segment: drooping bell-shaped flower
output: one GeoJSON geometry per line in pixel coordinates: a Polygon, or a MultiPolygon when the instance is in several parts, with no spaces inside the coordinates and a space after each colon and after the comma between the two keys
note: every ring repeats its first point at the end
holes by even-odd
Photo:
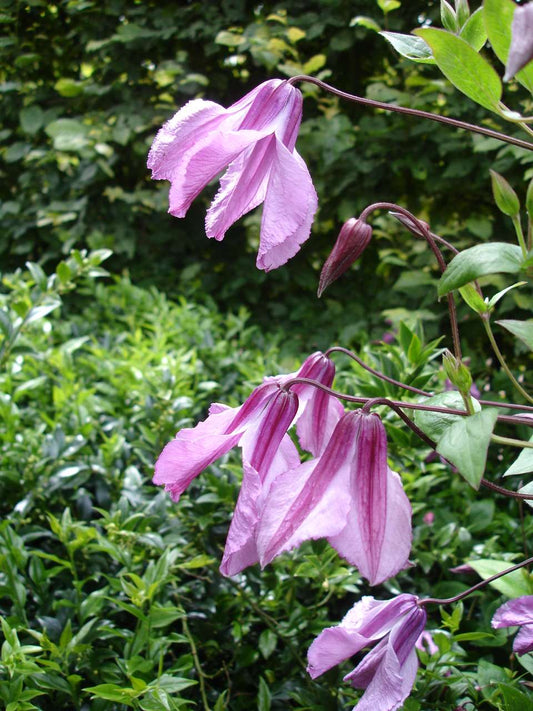
{"type": "Polygon", "coordinates": [[[375,644],[355,669],[344,677],[344,681],[349,681],[354,687],[367,690],[353,709],[359,711],[394,711],[401,706],[409,694],[415,681],[418,666],[415,645],[426,624],[426,613],[424,608],[418,604],[418,598],[412,595],[402,594],[391,600],[380,602],[371,597],[364,597],[352,607],[338,626],[327,628],[314,641],[308,651],[308,671],[313,679],[365,648],[375,644]]]}
{"type": "Polygon", "coordinates": [[[515,7],[511,29],[512,33],[511,42],[505,71],[504,80],[507,81],[511,78],[533,59],[533,3],[529,2],[524,5],[515,7]]]}
{"type": "Polygon", "coordinates": [[[499,607],[494,615],[491,623],[494,628],[512,627],[516,626],[521,628],[513,641],[513,651],[518,654],[524,654],[533,651],[533,596],[522,596],[511,600],[499,607]]]}
{"type": "Polygon", "coordinates": [[[306,540],[325,537],[343,557],[358,568],[373,586],[394,575],[407,564],[411,546],[411,508],[398,475],[390,470],[387,464],[387,450],[385,429],[378,415],[360,411],[346,413],[339,421],[327,445],[320,456],[278,476],[272,483],[262,514],[258,531],[258,547],[261,565],[265,565],[278,555],[299,545],[306,540]]]}
{"type": "Polygon", "coordinates": [[[227,167],[220,181],[220,188],[206,216],[206,236],[222,240],[227,229],[242,216],[263,202],[263,209],[257,267],[267,271],[283,264],[294,255],[309,236],[314,214],[317,208],[317,197],[306,165],[294,148],[302,115],[302,93],[286,81],[275,79],[263,83],[227,109],[213,102],[197,99],[190,101],[161,128],[153,142],[148,158],[148,164],[154,179],[170,180],[169,213],[182,218],[193,201],[208,183],[227,167]]]}
{"type": "Polygon", "coordinates": [[[286,433],[294,421],[298,420],[298,433],[302,447],[314,454],[320,452],[344,410],[335,398],[308,384],[296,384],[289,390],[283,389],[283,385],[296,377],[309,378],[330,387],[334,377],[334,363],[321,353],[317,352],[308,357],[297,372],[265,379],[240,407],[233,408],[217,403],[211,405],[208,417],[194,427],[180,430],[174,439],[166,445],[156,463],[153,482],[164,486],[176,502],[196,476],[212,463],[235,446],[242,448],[243,478],[241,489],[228,534],[221,570],[226,575],[234,575],[245,567],[259,561],[255,542],[257,523],[272,482],[281,474],[297,467],[300,461],[296,447],[286,433]]]}
{"type": "Polygon", "coordinates": [[[342,227],[331,252],[321,270],[317,294],[319,298],[326,288],[337,279],[359,258],[370,242],[372,235],[372,227],[362,219],[350,218],[342,227]]]}

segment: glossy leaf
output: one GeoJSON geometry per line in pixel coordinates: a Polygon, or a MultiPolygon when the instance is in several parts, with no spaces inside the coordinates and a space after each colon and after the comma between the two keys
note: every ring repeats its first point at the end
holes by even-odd
{"type": "MultiPolygon", "coordinates": [[[[510,598],[514,598],[533,594],[533,582],[532,578],[525,569],[520,569],[499,578],[490,584],[493,588],[510,598]]],[[[482,579],[486,579],[509,568],[513,565],[512,561],[504,560],[481,559],[479,560],[469,561],[468,565],[474,569],[482,579]]]]}
{"type": "Polygon", "coordinates": [[[490,64],[473,49],[467,41],[444,30],[432,28],[425,28],[414,31],[417,35],[423,38],[431,48],[438,67],[453,85],[471,99],[488,109],[499,113],[499,106],[502,93],[502,87],[500,79],[490,64]]]}
{"type": "Polygon", "coordinates": [[[401,56],[416,62],[428,64],[436,64],[429,46],[421,37],[386,31],[379,32],[394,48],[401,56]]]}
{"type": "Polygon", "coordinates": [[[519,272],[523,262],[521,249],[516,245],[506,243],[494,242],[495,243],[480,244],[463,251],[454,257],[439,280],[438,291],[440,297],[482,276],[498,273],[508,273],[515,274],[519,272]]]}
{"type": "MultiPolygon", "coordinates": [[[[524,448],[515,460],[506,471],[503,476],[506,477],[516,475],[521,475],[533,472],[533,448],[524,448]]],[[[528,441],[533,442],[533,437],[528,441]]]]}

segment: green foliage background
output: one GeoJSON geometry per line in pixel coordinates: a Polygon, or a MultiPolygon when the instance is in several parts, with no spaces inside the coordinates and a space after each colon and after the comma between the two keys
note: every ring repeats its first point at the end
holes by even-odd
{"type": "MultiPolygon", "coordinates": [[[[444,379],[437,365],[438,344],[427,340],[441,335],[442,309],[433,305],[437,272],[427,252],[387,216],[374,219],[374,241],[361,262],[318,303],[314,295],[320,267],[343,221],[378,199],[402,203],[459,246],[503,234],[509,228],[493,211],[488,171],[493,166],[517,186],[531,170],[514,149],[405,117],[372,112],[338,102],[305,85],[304,116],[298,146],[310,168],[321,202],[312,238],[288,266],[266,276],[252,269],[259,230],[259,214],[250,214],[219,244],[205,239],[202,220],[215,186],[205,191],[182,221],[166,215],[168,185],[151,182],[144,163],[157,128],[190,98],[202,96],[227,105],[264,79],[307,71],[348,91],[496,126],[495,119],[463,100],[433,68],[404,63],[370,26],[405,32],[438,15],[438,3],[383,0],[261,3],[226,0],[219,3],[64,0],[57,2],[1,2],[0,80],[1,310],[1,439],[0,610],[4,621],[0,669],[0,697],[7,709],[175,709],[193,705],[204,709],[345,709],[358,698],[341,680],[349,665],[314,682],[305,674],[305,648],[324,626],[336,623],[361,593],[385,597],[401,591],[446,596],[464,589],[477,578],[451,575],[448,569],[470,558],[508,560],[532,530],[517,504],[478,498],[438,460],[431,460],[394,418],[386,418],[393,464],[400,470],[414,509],[413,569],[373,591],[322,542],[310,543],[261,572],[256,567],[230,581],[217,571],[240,478],[238,458],[232,454],[196,480],[177,506],[150,483],[154,458],[177,429],[202,419],[211,400],[237,404],[263,376],[293,370],[310,350],[341,342],[393,377],[430,387],[441,387],[444,379]],[[392,344],[365,348],[388,329],[396,335],[392,344]],[[423,522],[429,510],[436,514],[433,525],[423,522]]],[[[505,589],[471,598],[461,623],[462,605],[442,620],[436,611],[429,625],[441,650],[436,658],[421,652],[423,669],[406,709],[494,708],[527,710],[533,703],[519,679],[525,668],[510,656],[506,631],[492,633],[489,620],[505,589]]],[[[384,392],[371,377],[340,361],[339,386],[368,396],[384,392]]],[[[477,328],[468,333],[481,382],[496,393],[502,385],[481,357],[477,328]]],[[[514,295],[503,309],[530,308],[529,300],[514,295]]],[[[519,575],[514,588],[531,593],[529,576],[519,575]]]]}

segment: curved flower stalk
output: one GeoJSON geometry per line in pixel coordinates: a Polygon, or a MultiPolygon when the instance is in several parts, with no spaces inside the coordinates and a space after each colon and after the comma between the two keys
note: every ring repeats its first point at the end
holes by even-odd
{"type": "Polygon", "coordinates": [[[409,694],[415,681],[418,665],[415,647],[425,625],[427,616],[424,608],[419,606],[417,596],[401,593],[396,598],[386,601],[377,601],[372,597],[364,597],[351,608],[339,625],[325,629],[314,641],[308,651],[308,671],[313,679],[365,648],[375,644],[362,661],[344,679],[357,688],[366,690],[354,709],[358,711],[394,711],[401,706],[409,694]]]}
{"type": "Polygon", "coordinates": [[[224,575],[234,575],[244,568],[257,562],[256,534],[258,522],[272,483],[279,475],[298,466],[300,461],[297,449],[287,433],[293,422],[297,420],[297,431],[303,448],[316,455],[321,454],[336,424],[343,412],[343,407],[335,398],[309,385],[297,385],[290,392],[283,389],[284,383],[298,376],[309,377],[330,387],[336,371],[333,362],[318,351],[308,357],[297,373],[268,378],[252,392],[243,405],[234,409],[218,403],[211,405],[208,417],[194,427],[180,430],[174,439],[165,446],[155,465],[154,484],[162,484],[176,502],[192,480],[208,466],[235,446],[242,447],[243,481],[227,538],[221,570],[224,575]]]}
{"type": "Polygon", "coordinates": [[[517,626],[521,628],[514,640],[513,645],[513,651],[518,654],[524,654],[533,651],[533,596],[523,596],[511,600],[499,607],[492,619],[492,627],[497,628],[510,627],[517,626]]]}
{"type": "Polygon", "coordinates": [[[403,490],[399,476],[388,468],[386,434],[379,416],[359,410],[347,413],[340,419],[322,455],[280,475],[272,482],[259,525],[257,543],[262,567],[276,556],[299,545],[306,540],[325,537],[333,547],[374,585],[391,577],[407,565],[411,546],[411,506],[403,490]]]}
{"type": "Polygon", "coordinates": [[[208,237],[222,240],[227,229],[242,216],[263,202],[263,209],[257,267],[268,271],[283,264],[294,255],[309,235],[318,202],[309,172],[303,160],[294,148],[302,115],[302,93],[286,81],[275,79],[263,83],[227,109],[213,102],[200,99],[192,100],[163,125],[153,143],[147,160],[154,179],[170,180],[169,213],[182,218],[193,201],[208,183],[227,167],[220,183],[220,188],[206,215],[206,232],[208,237]]]}

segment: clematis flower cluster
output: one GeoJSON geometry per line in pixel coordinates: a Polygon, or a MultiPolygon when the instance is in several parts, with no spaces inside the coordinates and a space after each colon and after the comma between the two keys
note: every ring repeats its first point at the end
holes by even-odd
{"type": "Polygon", "coordinates": [[[211,406],[207,419],[192,428],[183,429],[167,444],[156,463],[154,483],[163,485],[176,502],[196,475],[236,445],[242,450],[243,474],[242,484],[230,526],[220,570],[225,575],[233,575],[258,561],[263,567],[280,554],[310,539],[324,538],[374,585],[390,577],[407,565],[411,544],[411,509],[398,475],[388,468],[385,428],[377,415],[360,411],[347,412],[334,396],[309,383],[289,383],[296,378],[305,378],[330,388],[336,370],[331,359],[318,351],[308,357],[296,373],[266,379],[240,407],[232,408],[216,403],[211,406]],[[287,432],[295,424],[299,446],[312,457],[301,463],[297,447],[287,432]]]}
{"type": "Polygon", "coordinates": [[[206,235],[222,241],[228,228],[242,216],[263,203],[257,267],[266,271],[278,267],[294,256],[309,235],[318,202],[308,169],[294,147],[302,117],[302,93],[286,81],[275,79],[264,82],[227,109],[211,101],[196,99],[189,102],[163,125],[155,137],[147,160],[154,179],[170,180],[169,213],[183,218],[196,196],[223,170],[228,167],[220,182],[220,188],[206,215],[206,235]]]}
{"type": "Polygon", "coordinates": [[[344,679],[358,689],[366,689],[353,711],[394,711],[400,707],[410,693],[416,677],[418,662],[415,648],[426,623],[426,612],[415,595],[401,594],[391,600],[379,602],[372,597],[364,597],[351,608],[338,626],[326,628],[314,641],[308,651],[308,671],[313,679],[367,647],[373,646],[364,658],[344,679]]]}

